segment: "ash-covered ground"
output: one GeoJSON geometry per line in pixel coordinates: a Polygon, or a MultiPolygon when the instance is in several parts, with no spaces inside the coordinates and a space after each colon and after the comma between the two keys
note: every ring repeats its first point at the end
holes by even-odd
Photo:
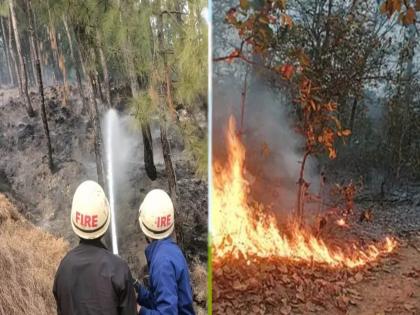
{"type": "MultiPolygon", "coordinates": [[[[72,231],[69,218],[73,194],[77,186],[86,179],[96,180],[96,168],[93,147],[93,130],[87,111],[83,109],[82,103],[77,91],[73,90],[67,104],[62,103],[62,91],[57,87],[48,87],[46,91],[46,103],[53,150],[53,156],[56,167],[54,174],[49,171],[46,150],[46,141],[39,113],[39,100],[37,94],[32,91],[31,96],[37,115],[33,118],[28,118],[22,102],[18,100],[17,90],[2,90],[0,96],[0,191],[10,195],[19,202],[25,216],[36,225],[68,241],[72,247],[79,241],[72,231]]],[[[168,133],[178,185],[180,208],[183,213],[183,227],[185,242],[185,251],[192,273],[196,305],[199,313],[205,312],[206,301],[207,225],[207,182],[197,176],[183,147],[182,140],[175,130],[170,129],[168,133]]],[[[139,205],[147,192],[155,187],[167,190],[167,183],[161,150],[158,126],[152,123],[152,132],[158,178],[153,182],[147,177],[143,162],[141,133],[137,130],[139,141],[134,143],[133,153],[124,183],[120,185],[117,197],[117,226],[120,255],[127,260],[134,275],[139,277],[144,274],[143,270],[145,265],[144,249],[147,244],[138,226],[137,218],[139,205]]],[[[129,111],[121,101],[118,105],[121,115],[127,115],[129,111]]],[[[103,114],[105,108],[99,104],[99,111],[103,114]]]]}

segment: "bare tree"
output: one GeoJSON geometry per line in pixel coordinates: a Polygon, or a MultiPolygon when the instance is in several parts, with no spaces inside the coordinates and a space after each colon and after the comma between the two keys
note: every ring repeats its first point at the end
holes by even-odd
{"type": "MultiPolygon", "coordinates": [[[[176,214],[179,218],[179,211],[177,201],[178,199],[176,178],[171,156],[170,144],[167,137],[166,126],[166,117],[165,113],[167,112],[164,107],[164,103],[162,101],[159,107],[160,124],[160,137],[165,165],[165,169],[171,198],[174,204],[176,214]]],[[[158,29],[157,36],[159,48],[159,52],[163,60],[165,81],[164,87],[166,96],[165,99],[167,108],[173,113],[174,109],[172,91],[172,84],[171,73],[168,65],[164,42],[163,23],[163,13],[159,13],[157,20],[157,27],[158,29]]],[[[183,247],[183,233],[181,224],[177,224],[175,227],[176,238],[178,243],[183,247]]],[[[158,3],[158,7],[161,8],[159,0],[158,3]]]]}
{"type": "Polygon", "coordinates": [[[0,17],[0,21],[2,33],[3,43],[4,52],[6,60],[8,73],[9,79],[12,86],[14,86],[14,79],[12,71],[11,64],[10,60],[9,55],[10,50],[9,49],[7,40],[7,36],[4,25],[3,17],[0,17]]]}
{"type": "Polygon", "coordinates": [[[67,20],[65,16],[62,17],[62,18],[68,40],[70,51],[70,56],[72,60],[76,74],[76,77],[80,95],[81,97],[84,108],[87,108],[87,103],[86,103],[84,91],[80,69],[78,60],[77,60],[74,52],[72,36],[71,37],[70,29],[68,25],[67,20]]]}
{"type": "MultiPolygon", "coordinates": [[[[37,86],[39,85],[37,72],[35,60],[37,59],[37,56],[36,56],[38,53],[35,49],[34,37],[30,35],[29,37],[30,49],[31,62],[33,77],[33,83],[37,86]]],[[[29,27],[31,27],[34,29],[35,26],[33,25],[29,27]]],[[[28,11],[27,14],[29,15],[28,11]]]]}
{"type": "Polygon", "coordinates": [[[13,0],[8,0],[13,31],[15,36],[16,47],[20,65],[20,73],[22,84],[23,92],[26,98],[26,110],[29,117],[33,117],[35,114],[34,110],[33,110],[31,102],[28,91],[28,79],[26,69],[26,67],[23,56],[22,51],[16,17],[13,0]]]}
{"type": "Polygon", "coordinates": [[[98,108],[94,90],[95,89],[94,84],[95,76],[93,67],[86,67],[86,62],[89,61],[93,63],[95,62],[95,55],[93,47],[85,47],[83,48],[81,40],[78,36],[77,32],[74,29],[75,37],[75,42],[77,51],[80,57],[81,64],[83,73],[87,74],[88,79],[87,90],[89,101],[88,111],[89,111],[90,118],[93,128],[93,134],[94,138],[93,140],[97,171],[98,181],[101,186],[104,186],[104,182],[103,163],[101,147],[101,129],[98,114],[98,108]]]}
{"type": "Polygon", "coordinates": [[[31,41],[33,44],[33,49],[35,60],[32,61],[36,68],[36,72],[39,91],[41,98],[41,116],[44,130],[47,140],[48,158],[50,171],[54,171],[54,166],[52,154],[52,149],[50,137],[49,127],[46,112],[45,101],[42,75],[40,61],[39,56],[38,43],[38,39],[34,27],[34,21],[31,0],[26,0],[27,8],[27,13],[29,25],[29,30],[31,41]]]}
{"type": "Polygon", "coordinates": [[[112,107],[111,100],[110,79],[109,74],[108,67],[105,56],[102,46],[102,41],[101,36],[99,31],[96,32],[97,36],[97,44],[99,52],[100,60],[103,72],[105,89],[105,97],[108,107],[112,107]]]}

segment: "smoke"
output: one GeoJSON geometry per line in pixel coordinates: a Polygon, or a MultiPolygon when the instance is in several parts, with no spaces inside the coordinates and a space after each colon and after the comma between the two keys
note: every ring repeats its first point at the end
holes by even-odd
{"type": "MultiPolygon", "coordinates": [[[[138,149],[141,145],[141,136],[138,131],[133,127],[136,123],[133,117],[126,115],[122,115],[115,110],[111,109],[105,113],[102,123],[102,129],[104,148],[106,148],[106,143],[108,136],[112,136],[113,168],[115,170],[114,179],[117,189],[129,177],[134,167],[138,166],[139,161],[142,161],[142,156],[138,156],[142,151],[138,149]]],[[[106,158],[107,151],[104,156],[106,158]]]]}
{"type": "MultiPolygon", "coordinates": [[[[297,191],[299,174],[303,155],[304,141],[303,137],[294,130],[293,123],[291,97],[283,90],[275,90],[259,76],[254,75],[248,81],[242,139],[246,147],[246,176],[252,186],[251,192],[253,199],[271,207],[276,211],[292,211],[296,205],[297,191]]],[[[225,150],[224,135],[226,131],[227,118],[232,114],[236,117],[238,129],[240,128],[241,94],[243,87],[243,82],[235,83],[229,83],[225,80],[214,83],[213,122],[213,151],[215,160],[224,160],[225,150]]],[[[319,184],[316,163],[313,159],[309,159],[305,168],[305,180],[310,183],[310,190],[317,193],[319,184]]]]}
{"type": "Polygon", "coordinates": [[[111,209],[111,236],[113,252],[118,255],[117,221],[120,214],[118,207],[121,203],[121,196],[123,196],[123,190],[126,189],[126,183],[129,178],[129,175],[132,171],[137,162],[132,160],[135,155],[133,150],[139,145],[139,136],[130,132],[130,125],[134,123],[129,116],[119,116],[116,110],[111,109],[105,113],[102,125],[103,140],[105,152],[104,153],[106,164],[106,177],[108,197],[111,209]]]}

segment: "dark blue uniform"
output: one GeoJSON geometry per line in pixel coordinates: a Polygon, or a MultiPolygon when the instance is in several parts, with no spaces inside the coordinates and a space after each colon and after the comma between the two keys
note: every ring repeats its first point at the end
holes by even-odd
{"type": "Polygon", "coordinates": [[[192,293],[190,282],[189,270],[184,256],[182,252],[175,242],[169,237],[162,240],[155,240],[146,247],[145,253],[149,269],[150,281],[150,290],[140,286],[138,293],[138,302],[141,306],[140,315],[177,315],[194,315],[192,293]]]}

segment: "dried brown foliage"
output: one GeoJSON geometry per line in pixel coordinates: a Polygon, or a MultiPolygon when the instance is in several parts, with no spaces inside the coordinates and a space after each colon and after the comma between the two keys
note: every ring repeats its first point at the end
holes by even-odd
{"type": "Polygon", "coordinates": [[[410,25],[416,23],[416,11],[420,11],[420,1],[416,0],[411,6],[411,1],[403,0],[386,0],[381,4],[380,9],[381,13],[387,15],[388,19],[392,17],[394,13],[399,13],[399,21],[404,25],[410,25]]]}
{"type": "Polygon", "coordinates": [[[350,287],[355,284],[362,281],[366,276],[367,269],[360,270],[338,269],[333,271],[320,265],[314,265],[291,263],[284,259],[277,258],[269,259],[256,258],[248,263],[242,260],[227,257],[225,261],[213,265],[213,314],[305,314],[314,312],[321,314],[327,313],[331,315],[331,309],[336,314],[345,313],[351,305],[357,305],[363,299],[357,291],[350,287]]]}
{"type": "Polygon", "coordinates": [[[34,226],[23,218],[15,207],[4,195],[0,194],[0,315],[42,314],[56,314],[54,298],[52,292],[53,277],[60,261],[68,249],[68,244],[63,239],[58,239],[34,226]]]}

